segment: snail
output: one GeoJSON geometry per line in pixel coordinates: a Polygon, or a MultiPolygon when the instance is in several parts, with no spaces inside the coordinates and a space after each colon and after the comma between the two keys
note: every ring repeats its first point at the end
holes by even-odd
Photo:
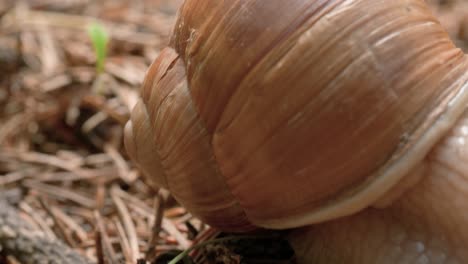
{"type": "Polygon", "coordinates": [[[290,240],[301,263],[461,263],[468,258],[468,226],[468,169],[467,165],[468,149],[465,144],[468,139],[468,58],[455,45],[423,0],[244,0],[238,1],[186,0],[180,8],[170,42],[148,69],[140,97],[125,128],[125,145],[131,158],[138,164],[150,183],[157,187],[164,187],[193,214],[212,226],[230,232],[247,232],[258,228],[291,230],[290,240]]]}

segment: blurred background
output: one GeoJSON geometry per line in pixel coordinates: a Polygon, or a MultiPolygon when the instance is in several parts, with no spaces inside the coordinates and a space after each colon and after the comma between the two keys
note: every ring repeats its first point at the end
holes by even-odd
{"type": "MultiPolygon", "coordinates": [[[[147,68],[168,41],[177,9],[183,0],[0,0],[0,200],[12,206],[11,212],[27,223],[30,229],[42,233],[51,241],[56,241],[86,257],[93,263],[133,263],[145,257],[155,263],[163,263],[192,244],[218,235],[176,204],[164,190],[153,190],[144,182],[139,171],[128,158],[122,144],[123,127],[136,100],[147,68]]],[[[427,0],[442,23],[460,48],[468,52],[468,0],[427,0]]],[[[29,263],[21,258],[33,253],[18,246],[12,250],[4,241],[0,231],[1,263],[29,263]]],[[[197,263],[208,263],[207,256],[215,263],[241,263],[236,253],[227,248],[211,248],[213,254],[193,259],[197,263]]],[[[285,253],[273,259],[285,261],[291,256],[285,253]]],[[[3,209],[0,205],[0,224],[3,209]]],[[[12,222],[10,228],[18,228],[12,222]]]]}

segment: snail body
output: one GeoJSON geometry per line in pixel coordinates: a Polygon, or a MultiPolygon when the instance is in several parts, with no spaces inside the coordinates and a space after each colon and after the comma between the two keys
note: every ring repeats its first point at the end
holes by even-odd
{"type": "Polygon", "coordinates": [[[293,246],[298,257],[298,263],[312,263],[325,264],[332,263],[365,264],[377,263],[388,264],[398,263],[405,264],[425,263],[446,264],[464,264],[468,258],[468,250],[466,246],[468,239],[468,229],[466,225],[468,218],[467,204],[468,192],[467,186],[468,176],[467,163],[468,155],[468,112],[466,110],[452,129],[437,143],[424,160],[409,174],[419,180],[403,193],[397,193],[398,198],[383,207],[371,207],[352,215],[336,219],[315,225],[311,225],[293,230],[289,237],[289,241],[293,246]]]}
{"type": "Polygon", "coordinates": [[[150,182],[170,190],[174,197],[191,212],[212,226],[229,231],[248,231],[259,227],[276,229],[293,228],[320,223],[355,214],[372,205],[386,204],[386,198],[402,193],[416,182],[408,179],[453,127],[463,114],[468,98],[468,58],[454,43],[422,0],[338,0],[330,1],[308,0],[248,0],[242,1],[186,0],[180,10],[170,43],[149,68],[138,103],[125,130],[125,143],[130,155],[141,167],[150,182]]]}

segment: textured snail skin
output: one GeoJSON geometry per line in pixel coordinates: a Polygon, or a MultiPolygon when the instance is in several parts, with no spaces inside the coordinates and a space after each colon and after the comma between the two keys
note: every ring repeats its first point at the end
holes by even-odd
{"type": "Polygon", "coordinates": [[[310,263],[323,264],[332,263],[365,264],[378,263],[387,264],[421,264],[425,263],[446,264],[460,264],[467,263],[468,257],[468,183],[468,110],[447,136],[431,152],[421,166],[413,172],[422,176],[421,181],[410,188],[399,198],[390,205],[382,209],[371,208],[352,216],[343,218],[326,223],[299,229],[291,234],[290,240],[294,246],[299,257],[299,263],[310,263]]]}

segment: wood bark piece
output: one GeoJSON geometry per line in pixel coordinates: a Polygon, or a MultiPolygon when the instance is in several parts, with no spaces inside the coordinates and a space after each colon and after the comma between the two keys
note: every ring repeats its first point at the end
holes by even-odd
{"type": "Polygon", "coordinates": [[[0,245],[3,254],[14,255],[22,264],[37,263],[58,263],[81,264],[90,263],[86,258],[65,245],[65,244],[57,240],[53,240],[47,237],[43,232],[33,229],[26,221],[22,219],[14,208],[6,202],[0,200],[0,245]]]}

